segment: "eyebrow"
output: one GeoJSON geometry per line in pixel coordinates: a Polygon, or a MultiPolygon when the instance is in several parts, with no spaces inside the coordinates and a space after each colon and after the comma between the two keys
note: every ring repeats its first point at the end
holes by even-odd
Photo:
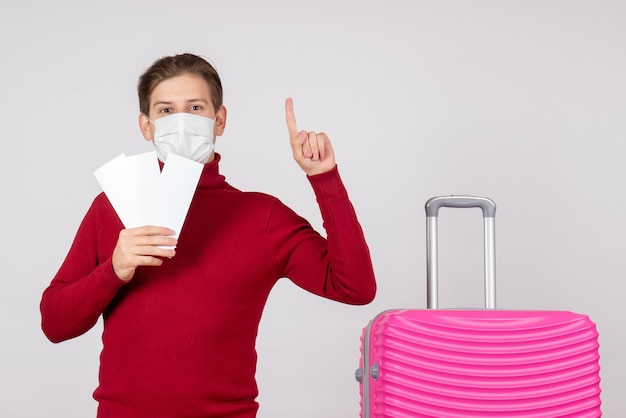
{"type": "MultiPolygon", "coordinates": [[[[207,104],[209,103],[208,101],[202,98],[194,98],[196,99],[191,99],[186,101],[187,104],[191,103],[200,102],[207,104]]],[[[154,108],[160,105],[172,105],[173,102],[169,101],[158,101],[160,102],[156,102],[151,106],[154,108]]]]}

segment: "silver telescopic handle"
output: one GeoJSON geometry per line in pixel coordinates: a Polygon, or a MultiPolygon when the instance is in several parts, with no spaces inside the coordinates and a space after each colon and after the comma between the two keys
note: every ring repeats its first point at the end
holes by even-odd
{"type": "Polygon", "coordinates": [[[481,207],[484,220],[484,262],[485,284],[485,308],[490,309],[496,309],[495,257],[495,217],[496,205],[491,199],[471,196],[458,196],[435,197],[428,200],[425,206],[427,218],[427,309],[438,309],[438,216],[440,207],[468,208],[481,207]]]}

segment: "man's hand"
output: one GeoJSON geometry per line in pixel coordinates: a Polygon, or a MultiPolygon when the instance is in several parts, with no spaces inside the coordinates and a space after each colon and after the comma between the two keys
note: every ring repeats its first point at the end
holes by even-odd
{"type": "Polygon", "coordinates": [[[112,256],[113,269],[118,278],[126,282],[131,280],[134,275],[136,268],[140,266],[160,266],[163,262],[162,257],[173,257],[176,252],[172,249],[160,248],[160,246],[167,247],[167,246],[174,247],[177,243],[177,239],[170,236],[174,232],[169,228],[153,226],[144,226],[130,229],[124,229],[120,232],[118,240],[112,256]]]}
{"type": "Polygon", "coordinates": [[[329,171],[335,167],[336,163],[333,149],[329,139],[325,133],[321,133],[302,131],[298,131],[295,117],[293,109],[293,102],[291,98],[287,98],[285,104],[286,116],[286,120],[289,133],[293,156],[296,161],[307,175],[311,175],[320,174],[329,171]]]}

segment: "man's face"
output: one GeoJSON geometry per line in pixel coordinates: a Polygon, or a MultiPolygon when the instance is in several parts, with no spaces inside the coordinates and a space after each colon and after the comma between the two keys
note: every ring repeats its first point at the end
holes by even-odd
{"type": "MultiPolygon", "coordinates": [[[[164,80],[153,89],[150,100],[149,118],[142,114],[138,118],[143,137],[150,142],[154,139],[155,128],[153,123],[156,119],[176,113],[185,112],[210,118],[215,120],[214,137],[222,135],[225,126],[226,116],[226,110],[223,106],[216,111],[213,106],[208,84],[201,76],[185,74],[164,80]]],[[[213,155],[209,160],[213,160],[213,155]]]]}

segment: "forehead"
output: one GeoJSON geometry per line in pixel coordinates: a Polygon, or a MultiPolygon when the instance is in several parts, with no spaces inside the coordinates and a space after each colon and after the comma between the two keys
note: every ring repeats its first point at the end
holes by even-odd
{"type": "Polygon", "coordinates": [[[172,77],[162,81],[155,86],[152,90],[150,104],[166,101],[168,102],[201,99],[211,102],[211,95],[208,83],[200,75],[187,74],[183,74],[178,76],[172,77]]]}

